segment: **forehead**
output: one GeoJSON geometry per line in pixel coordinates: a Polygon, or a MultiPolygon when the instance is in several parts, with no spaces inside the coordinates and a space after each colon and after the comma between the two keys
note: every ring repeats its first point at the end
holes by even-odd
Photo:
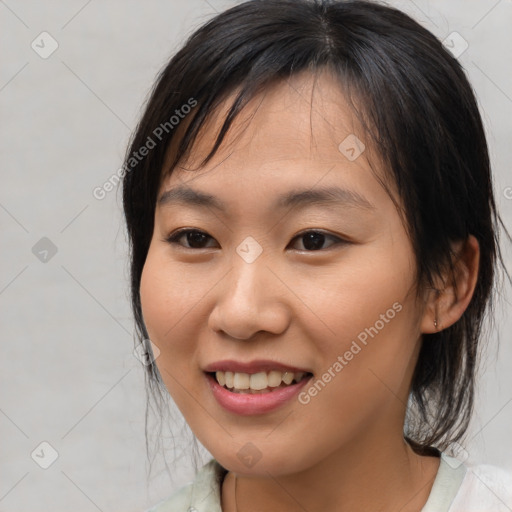
{"type": "MultiPolygon", "coordinates": [[[[229,97],[203,126],[187,159],[181,162],[163,181],[160,193],[180,184],[187,183],[197,188],[206,187],[219,193],[226,192],[227,185],[234,197],[249,189],[265,197],[268,192],[288,189],[299,183],[307,187],[338,185],[351,185],[353,189],[375,191],[381,187],[374,174],[379,168],[370,166],[370,161],[378,163],[378,159],[371,155],[371,148],[359,123],[343,92],[339,79],[327,71],[318,74],[302,73],[275,84],[253,98],[234,120],[215,156],[202,168],[197,167],[212,148],[234,98],[234,94],[229,97]]],[[[167,163],[171,160],[172,146],[168,154],[167,163]]]]}

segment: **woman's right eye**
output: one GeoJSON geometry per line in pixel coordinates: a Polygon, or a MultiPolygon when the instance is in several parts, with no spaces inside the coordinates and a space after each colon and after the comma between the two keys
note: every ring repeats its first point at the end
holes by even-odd
{"type": "Polygon", "coordinates": [[[165,239],[168,243],[175,244],[179,245],[185,248],[192,249],[203,249],[209,247],[204,245],[209,239],[213,241],[215,240],[206,233],[199,230],[193,229],[182,229],[170,235],[165,239]],[[184,239],[188,245],[185,245],[179,240],[184,239]]]}

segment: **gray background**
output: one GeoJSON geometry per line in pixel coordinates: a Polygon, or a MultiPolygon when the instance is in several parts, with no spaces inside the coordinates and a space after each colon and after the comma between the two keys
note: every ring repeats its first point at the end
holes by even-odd
{"type": "MultiPolygon", "coordinates": [[[[126,248],[118,189],[109,193],[100,201],[91,194],[119,169],[125,146],[139,116],[141,105],[159,69],[186,35],[217,12],[235,3],[217,0],[158,1],[110,0],[26,1],[0,0],[2,63],[0,74],[1,150],[0,226],[1,230],[0,311],[2,350],[0,362],[0,511],[141,511],[193,478],[193,469],[188,460],[190,433],[181,433],[181,418],[175,417],[180,471],[171,465],[172,482],[163,470],[163,460],[157,461],[151,480],[146,479],[147,469],[143,426],[145,401],[142,366],[133,354],[132,323],[128,299],[126,248]],[[51,41],[39,35],[46,30],[60,46],[45,59],[31,47],[33,40],[43,54],[51,49],[51,41]],[[49,462],[53,450],[40,442],[47,441],[59,455],[47,470],[37,464],[49,462]]],[[[510,64],[512,7],[511,0],[417,1],[389,2],[407,12],[442,39],[456,30],[470,45],[459,58],[468,73],[479,98],[489,136],[498,205],[509,230],[512,217],[511,133],[512,101],[512,76],[510,64]]],[[[510,289],[507,285],[497,311],[496,329],[490,334],[476,412],[464,457],[512,469],[511,438],[512,423],[511,334],[510,289]]],[[[512,271],[510,244],[505,244],[506,263],[512,271]]]]}

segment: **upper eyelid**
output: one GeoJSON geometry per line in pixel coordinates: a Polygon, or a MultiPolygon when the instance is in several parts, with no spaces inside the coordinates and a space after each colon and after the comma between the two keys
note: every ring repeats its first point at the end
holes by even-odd
{"type": "MultiPolygon", "coordinates": [[[[172,242],[171,241],[175,242],[185,234],[190,232],[194,232],[199,233],[205,235],[211,239],[214,240],[216,239],[210,235],[206,232],[202,230],[195,228],[181,228],[172,233],[164,238],[164,241],[172,242]]],[[[186,248],[188,247],[183,247],[186,248]]],[[[197,250],[199,249],[194,249],[197,250]]]]}
{"type": "MultiPolygon", "coordinates": [[[[173,238],[188,232],[196,232],[207,236],[213,239],[215,238],[210,235],[205,231],[195,228],[181,228],[171,234],[166,238],[173,238]]],[[[326,236],[330,236],[334,238],[342,238],[339,236],[331,233],[325,230],[318,228],[319,229],[312,228],[308,228],[296,234],[293,238],[312,232],[322,234],[326,236]]]]}

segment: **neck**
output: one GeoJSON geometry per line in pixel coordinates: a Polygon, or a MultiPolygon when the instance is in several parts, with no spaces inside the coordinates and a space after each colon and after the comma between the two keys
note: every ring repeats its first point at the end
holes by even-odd
{"type": "Polygon", "coordinates": [[[322,512],[326,510],[335,510],[341,512],[354,512],[372,510],[384,512],[400,510],[402,512],[419,512],[428,499],[439,465],[439,457],[420,456],[415,453],[402,437],[382,443],[382,435],[379,443],[369,446],[366,438],[364,450],[356,443],[351,443],[351,447],[335,451],[316,465],[298,473],[290,474],[274,474],[268,477],[235,475],[231,472],[227,474],[222,487],[222,512],[254,512],[258,510],[285,510],[289,512],[322,512]]]}

